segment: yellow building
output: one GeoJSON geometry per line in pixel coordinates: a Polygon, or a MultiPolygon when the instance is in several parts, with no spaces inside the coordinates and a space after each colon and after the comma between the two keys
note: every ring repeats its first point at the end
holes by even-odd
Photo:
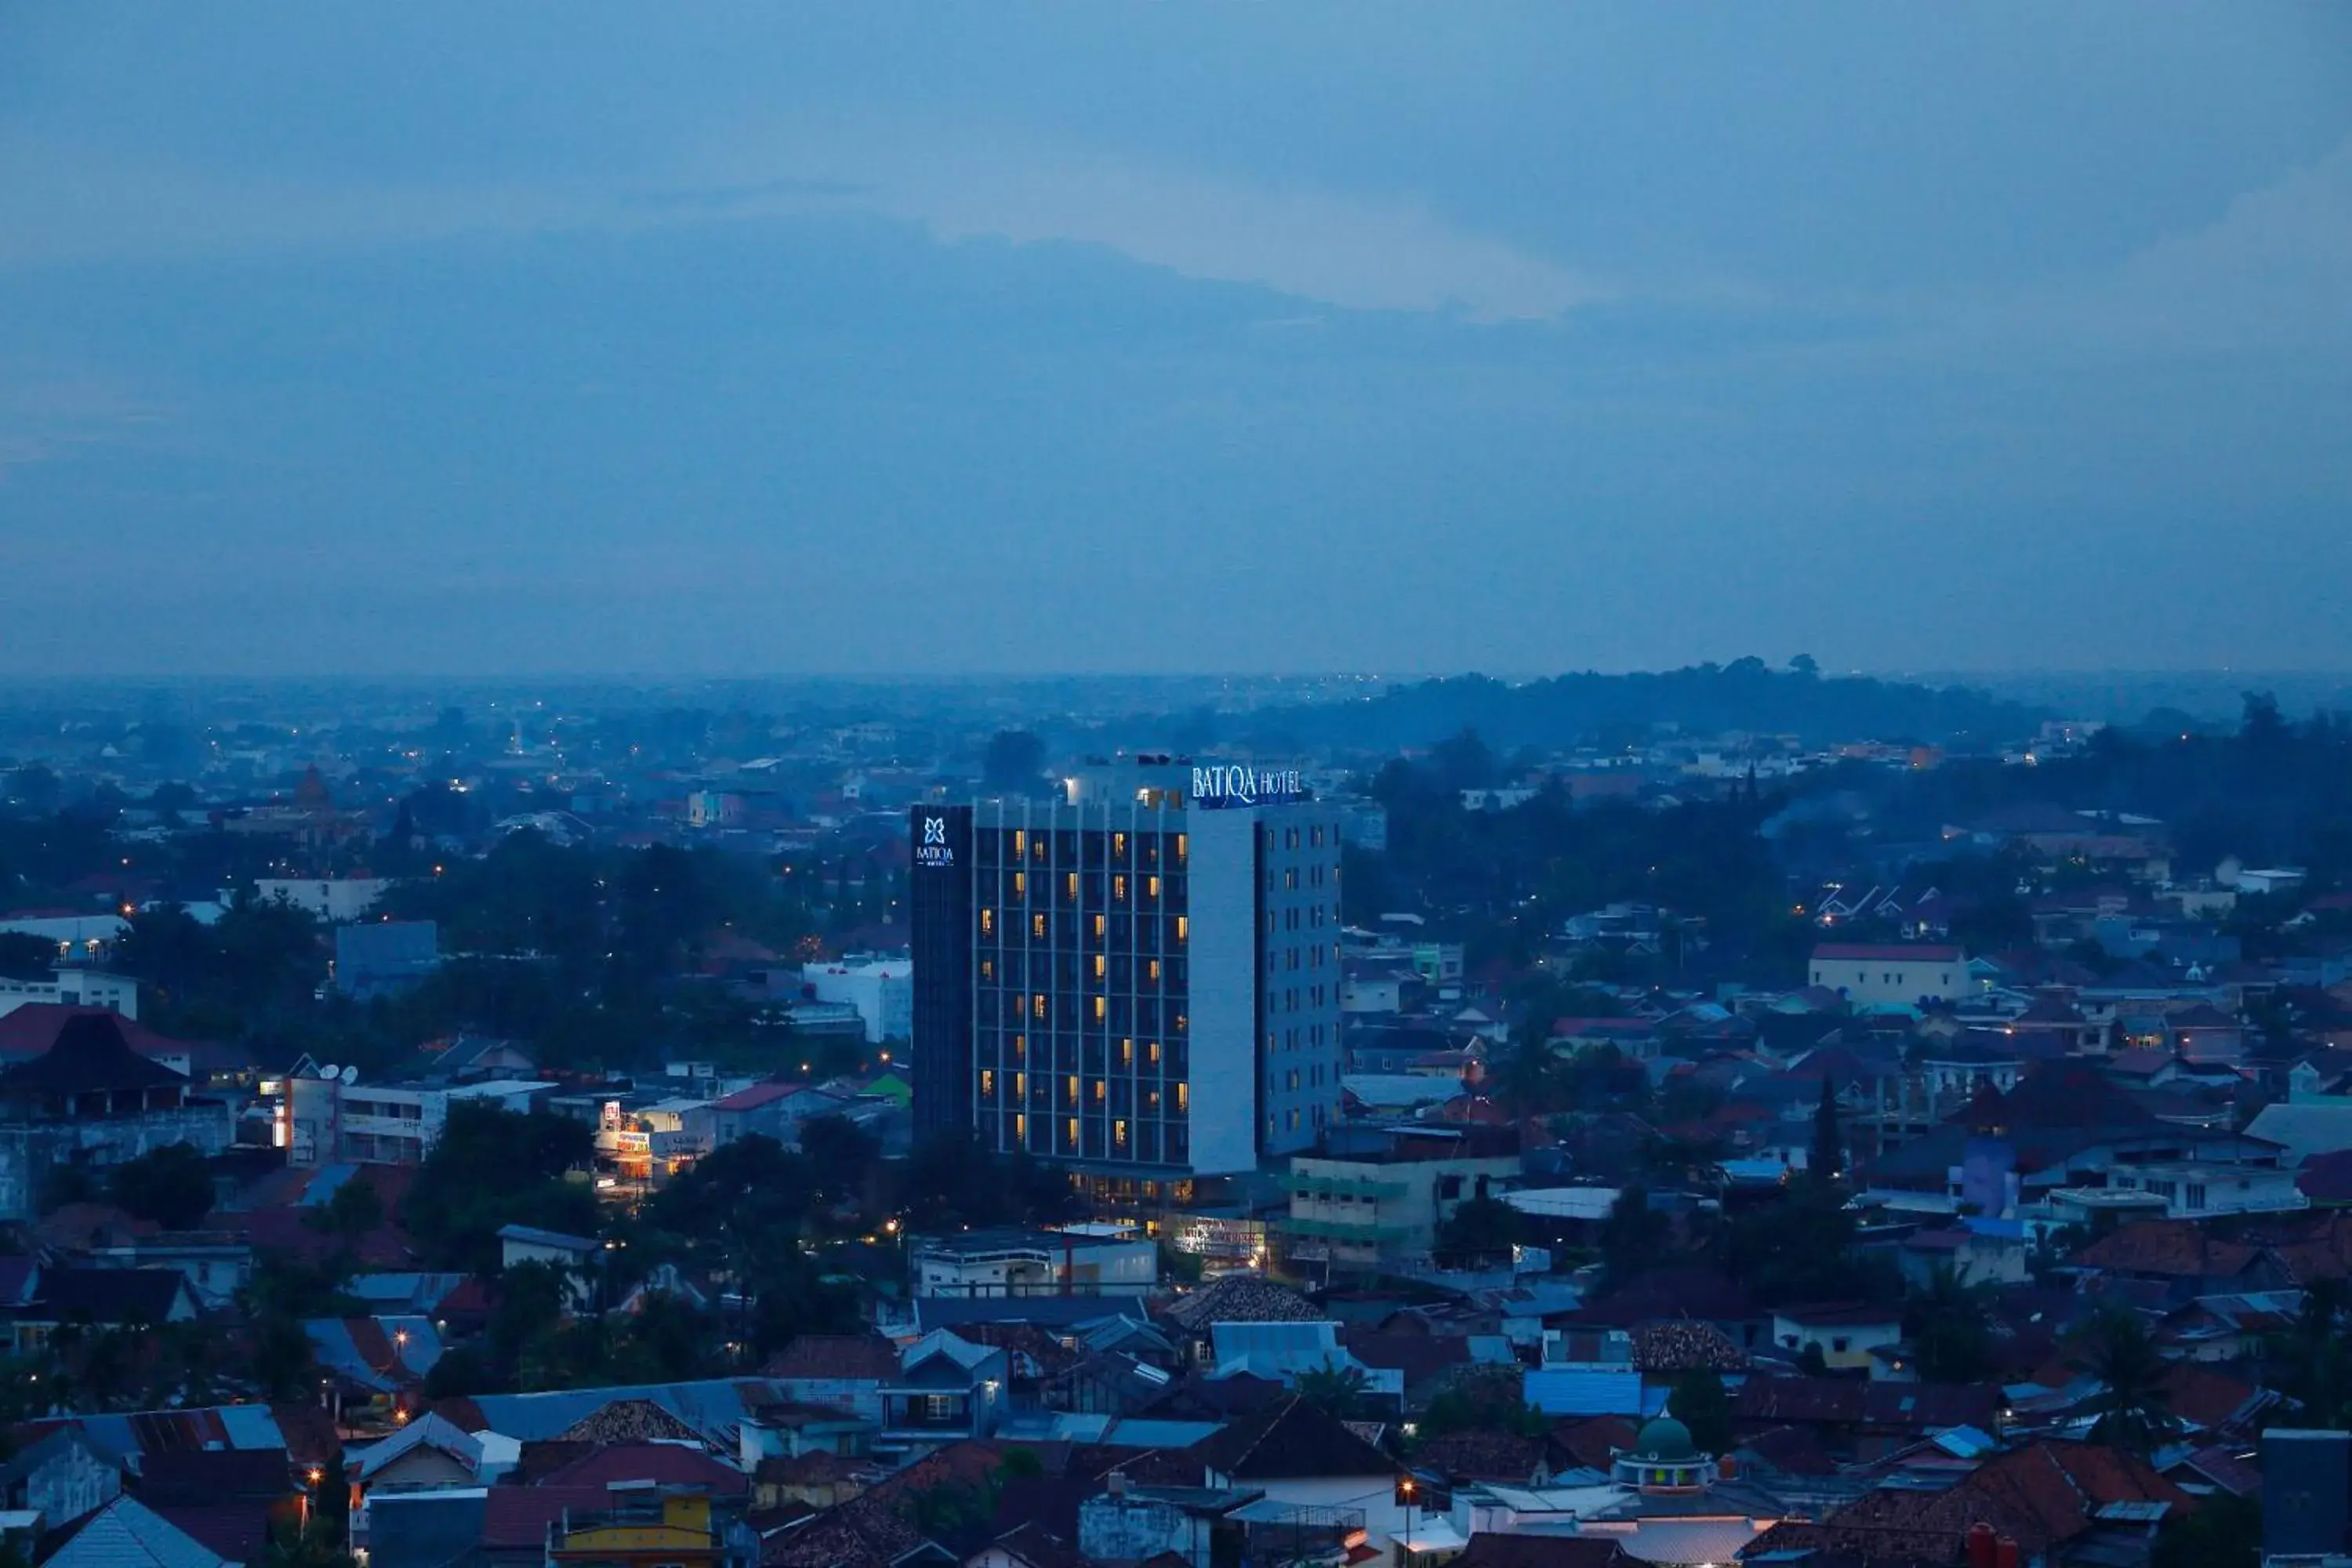
{"type": "Polygon", "coordinates": [[[611,1487],[612,1507],[591,1514],[568,1513],[551,1533],[547,1563],[591,1568],[738,1568],[757,1561],[757,1538],[741,1521],[719,1515],[709,1495],[639,1484],[611,1487]]]}

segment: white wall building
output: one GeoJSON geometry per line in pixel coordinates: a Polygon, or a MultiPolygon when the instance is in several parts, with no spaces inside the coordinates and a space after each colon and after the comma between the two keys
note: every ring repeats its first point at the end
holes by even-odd
{"type": "Polygon", "coordinates": [[[851,958],[834,963],[804,964],[802,973],[803,984],[816,1002],[854,1006],[864,1023],[865,1038],[870,1045],[909,1038],[912,1026],[913,981],[911,960],[904,958],[891,959],[851,958]]]}
{"type": "Polygon", "coordinates": [[[138,1018],[138,981],[129,976],[82,969],[60,969],[47,981],[28,981],[0,978],[0,1017],[27,1005],[45,1004],[105,1008],[132,1021],[138,1018]]]}
{"type": "Polygon", "coordinates": [[[365,914],[393,883],[389,879],[262,879],[255,883],[257,896],[263,900],[278,900],[303,910],[325,923],[340,923],[355,920],[365,914]]]}
{"type": "Polygon", "coordinates": [[[523,1111],[557,1086],[547,1082],[488,1081],[446,1088],[347,1083],[337,1078],[301,1077],[289,1080],[280,1112],[289,1165],[306,1167],[344,1161],[391,1163],[419,1163],[438,1141],[452,1101],[480,1100],[523,1111]]]}

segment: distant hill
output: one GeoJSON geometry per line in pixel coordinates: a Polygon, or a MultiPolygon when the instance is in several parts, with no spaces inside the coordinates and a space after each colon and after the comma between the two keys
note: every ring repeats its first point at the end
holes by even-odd
{"type": "Polygon", "coordinates": [[[1808,669],[1776,671],[1754,658],[1724,666],[1706,664],[1667,671],[1611,675],[1585,672],[1513,685],[1477,675],[1432,679],[1365,700],[1268,710],[1252,716],[1246,729],[1262,742],[1387,750],[1425,744],[1471,728],[1496,749],[1623,743],[1666,724],[1700,734],[1738,731],[1797,735],[1811,744],[1862,740],[1983,745],[2029,735],[2046,715],[2043,710],[1965,687],[1938,688],[1865,678],[1824,678],[1808,669]]]}

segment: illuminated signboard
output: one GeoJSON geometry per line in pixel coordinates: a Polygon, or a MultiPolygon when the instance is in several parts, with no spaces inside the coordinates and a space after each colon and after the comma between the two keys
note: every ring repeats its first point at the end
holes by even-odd
{"type": "Polygon", "coordinates": [[[914,848],[914,864],[926,868],[950,868],[955,864],[953,848],[950,841],[948,818],[944,815],[924,814],[919,817],[919,840],[914,848]]]}
{"type": "Polygon", "coordinates": [[[1258,769],[1243,764],[1196,766],[1192,769],[1191,802],[1196,806],[1213,809],[1288,804],[1308,798],[1299,770],[1258,769]]]}

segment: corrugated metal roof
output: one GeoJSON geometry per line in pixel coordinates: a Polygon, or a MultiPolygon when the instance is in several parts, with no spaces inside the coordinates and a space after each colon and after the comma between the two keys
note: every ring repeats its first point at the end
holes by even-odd
{"type": "Polygon", "coordinates": [[[526,1442],[551,1438],[608,1405],[623,1400],[643,1400],[653,1403],[701,1432],[730,1441],[747,1414],[747,1398],[781,1401],[783,1395],[772,1381],[752,1378],[514,1394],[476,1395],[474,1402],[490,1430],[526,1442]]]}
{"type": "Polygon", "coordinates": [[[1531,1369],[1524,1376],[1524,1398],[1547,1415],[1617,1415],[1633,1416],[1643,1414],[1642,1378],[1639,1373],[1629,1366],[1622,1371],[1607,1369],[1531,1369]]]}

